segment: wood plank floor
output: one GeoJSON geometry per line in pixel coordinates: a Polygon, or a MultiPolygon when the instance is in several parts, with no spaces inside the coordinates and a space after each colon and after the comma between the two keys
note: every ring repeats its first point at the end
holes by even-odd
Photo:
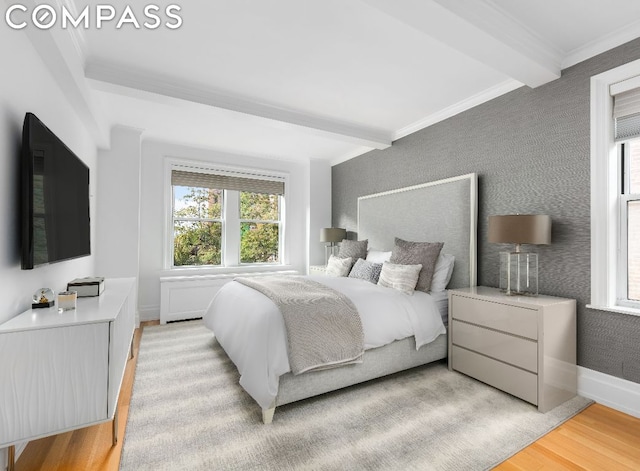
{"type": "MultiPolygon", "coordinates": [[[[560,470],[587,470],[591,471],[640,470],[640,420],[598,404],[594,404],[579,414],[495,468],[498,471],[560,470]]],[[[134,339],[134,358],[128,362],[119,402],[119,441],[115,447],[111,447],[111,422],[30,442],[16,464],[16,471],[47,470],[81,470],[118,471],[119,462],[129,407],[141,334],[141,330],[137,328],[134,339]]],[[[158,323],[152,322],[145,325],[158,323]]]]}

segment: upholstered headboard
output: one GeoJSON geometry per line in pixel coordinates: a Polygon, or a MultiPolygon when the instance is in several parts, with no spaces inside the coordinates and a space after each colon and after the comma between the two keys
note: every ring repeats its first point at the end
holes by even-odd
{"type": "Polygon", "coordinates": [[[366,196],[358,198],[358,240],[369,239],[369,249],[380,250],[393,250],[395,237],[413,241],[445,242],[441,252],[455,255],[454,271],[449,288],[476,286],[477,204],[477,175],[474,173],[366,196]]]}

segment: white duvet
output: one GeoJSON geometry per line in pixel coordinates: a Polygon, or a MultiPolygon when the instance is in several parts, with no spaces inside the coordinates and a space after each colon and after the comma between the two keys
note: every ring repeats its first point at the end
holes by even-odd
{"type": "MultiPolygon", "coordinates": [[[[204,315],[205,325],[213,331],[218,341],[241,373],[240,384],[264,410],[271,406],[278,392],[279,377],[290,371],[284,322],[278,308],[268,297],[249,287],[236,282],[229,282],[219,290],[204,315]]],[[[347,295],[358,309],[363,325],[365,349],[376,348],[407,337],[415,336],[417,349],[447,332],[432,295],[417,291],[409,296],[391,288],[380,287],[364,280],[345,277],[336,278],[319,276],[309,277],[347,295]]]]}

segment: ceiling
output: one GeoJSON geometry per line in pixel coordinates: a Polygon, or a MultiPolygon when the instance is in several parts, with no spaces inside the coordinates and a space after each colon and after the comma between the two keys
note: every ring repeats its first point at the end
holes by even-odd
{"type": "MultiPolygon", "coordinates": [[[[636,0],[286,0],[216,0],[179,2],[182,21],[180,28],[135,29],[131,24],[116,30],[114,21],[100,28],[69,29],[83,79],[76,82],[80,104],[88,109],[101,133],[117,124],[143,129],[145,137],[253,156],[292,160],[323,159],[335,164],[371,150],[388,148],[395,140],[523,85],[535,88],[558,78],[562,69],[640,36],[640,3],[636,0]]],[[[116,0],[110,2],[120,14],[131,2],[116,0]]],[[[75,0],[77,12],[90,2],[75,0]]],[[[142,6],[132,8],[143,22],[142,6]]]]}

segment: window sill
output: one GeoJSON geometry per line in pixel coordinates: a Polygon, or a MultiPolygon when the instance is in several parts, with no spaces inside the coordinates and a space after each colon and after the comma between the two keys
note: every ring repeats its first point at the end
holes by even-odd
{"type": "Polygon", "coordinates": [[[605,311],[636,316],[640,316],[640,309],[622,306],[599,306],[588,304],[585,306],[590,309],[605,311]]]}
{"type": "Polygon", "coordinates": [[[226,278],[240,276],[247,274],[270,273],[297,274],[298,272],[290,265],[245,265],[247,266],[223,267],[197,267],[165,269],[160,272],[161,281],[171,281],[168,279],[183,280],[191,278],[198,279],[207,279],[226,278]]]}

